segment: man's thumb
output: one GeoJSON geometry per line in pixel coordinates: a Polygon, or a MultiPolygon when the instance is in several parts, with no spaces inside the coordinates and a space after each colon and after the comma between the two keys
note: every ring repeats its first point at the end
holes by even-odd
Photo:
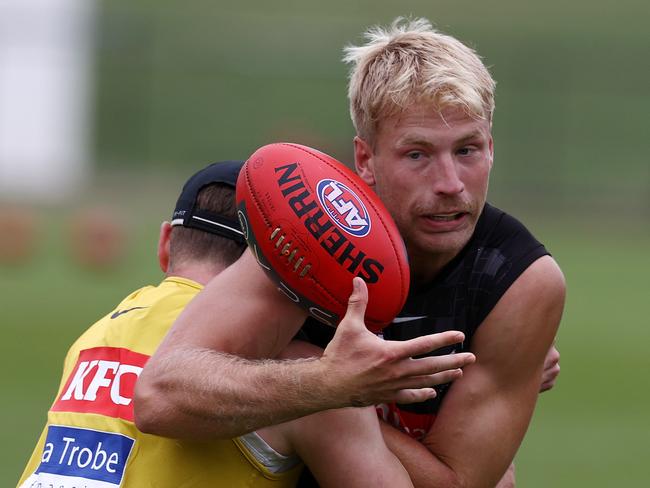
{"type": "Polygon", "coordinates": [[[368,299],[368,292],[366,283],[360,277],[355,277],[353,280],[353,289],[348,301],[348,307],[344,319],[351,319],[360,320],[363,322],[368,299]]]}

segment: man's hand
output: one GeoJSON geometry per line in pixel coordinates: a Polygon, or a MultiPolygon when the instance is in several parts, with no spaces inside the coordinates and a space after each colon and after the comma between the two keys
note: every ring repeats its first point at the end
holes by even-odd
{"type": "Polygon", "coordinates": [[[549,390],[554,387],[555,383],[560,372],[560,367],[559,362],[560,358],[560,354],[554,344],[548,351],[544,363],[544,369],[542,375],[542,381],[540,389],[540,392],[544,392],[549,390]]]}
{"type": "Polygon", "coordinates": [[[464,336],[460,331],[451,331],[419,337],[408,341],[386,341],[371,333],[365,326],[363,320],[368,298],[366,283],[358,277],[353,279],[353,292],[350,297],[347,312],[337,329],[336,334],[325,350],[320,361],[326,366],[324,377],[339,398],[347,399],[346,404],[357,406],[364,406],[390,402],[407,403],[420,402],[435,396],[433,386],[449,382],[462,376],[461,368],[476,361],[473,354],[465,353],[416,359],[412,358],[452,344],[463,342],[464,336]]]}

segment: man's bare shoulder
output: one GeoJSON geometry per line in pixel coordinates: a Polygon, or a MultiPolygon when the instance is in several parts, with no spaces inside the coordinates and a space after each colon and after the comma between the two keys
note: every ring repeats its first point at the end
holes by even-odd
{"type": "Polygon", "coordinates": [[[473,339],[473,351],[477,353],[478,363],[484,364],[489,361],[494,361],[508,367],[515,366],[517,361],[535,358],[541,360],[552,343],[558,328],[564,305],[566,286],[564,275],[555,260],[551,256],[545,255],[536,260],[519,276],[502,297],[494,308],[479,327],[473,339]]]}
{"type": "MultiPolygon", "coordinates": [[[[495,308],[504,308],[503,302],[508,305],[521,309],[522,304],[528,304],[538,302],[551,306],[558,303],[563,304],[564,299],[566,292],[566,284],[564,276],[557,262],[549,255],[545,255],[533,262],[514,282],[509,289],[504,295],[495,308]]],[[[497,315],[501,310],[496,310],[497,315]]]]}

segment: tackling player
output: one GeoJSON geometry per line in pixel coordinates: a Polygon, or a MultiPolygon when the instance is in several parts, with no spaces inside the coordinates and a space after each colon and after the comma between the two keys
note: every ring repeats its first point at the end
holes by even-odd
{"type": "MultiPolygon", "coordinates": [[[[133,390],[141,371],[179,313],[206,283],[238,258],[246,246],[235,215],[234,186],[242,162],[226,162],[211,165],[192,176],[185,185],[175,208],[173,221],[162,223],[157,258],[166,277],[158,286],[148,286],[131,293],[115,309],[84,332],[69,350],[65,359],[63,377],[55,400],[48,413],[46,426],[19,482],[21,488],[52,486],[70,488],[82,486],[107,488],[114,487],[244,486],[269,487],[294,487],[304,459],[322,485],[372,486],[412,486],[407,473],[383,442],[378,421],[373,409],[331,410],[226,440],[179,441],[141,433],[134,425],[133,390]],[[365,467],[348,473],[346,462],[365,467]]],[[[367,297],[362,282],[353,296],[346,323],[361,324],[367,297]]],[[[280,354],[285,359],[317,355],[319,350],[310,344],[294,342],[280,354]]],[[[452,371],[439,373],[439,383],[458,376],[457,368],[472,358],[470,354],[463,358],[450,358],[452,371]]],[[[459,338],[457,333],[434,337],[440,346],[452,343],[459,338]]],[[[210,383],[209,375],[200,374],[192,379],[210,383]]]]}

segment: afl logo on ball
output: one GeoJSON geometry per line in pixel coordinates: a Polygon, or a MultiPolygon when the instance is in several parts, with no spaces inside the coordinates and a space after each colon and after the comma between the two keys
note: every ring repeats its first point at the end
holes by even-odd
{"type": "Polygon", "coordinates": [[[358,196],[350,189],[345,185],[333,179],[322,179],[317,186],[317,192],[318,198],[322,206],[336,224],[343,230],[351,235],[358,237],[363,237],[369,234],[371,227],[371,222],[366,207],[358,196]]]}

